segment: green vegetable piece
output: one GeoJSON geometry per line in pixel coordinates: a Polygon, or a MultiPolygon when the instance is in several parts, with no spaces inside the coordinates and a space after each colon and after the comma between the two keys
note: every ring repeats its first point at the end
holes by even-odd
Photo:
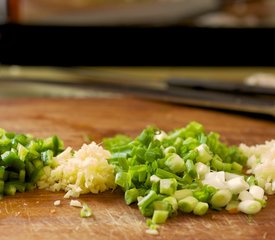
{"type": "Polygon", "coordinates": [[[124,189],[125,189],[125,191],[129,189],[131,185],[131,179],[129,175],[129,173],[125,172],[118,172],[116,175],[115,179],[115,183],[120,186],[124,189]]]}
{"type": "Polygon", "coordinates": [[[175,142],[173,144],[174,148],[175,146],[176,152],[179,152],[181,148],[183,143],[182,138],[178,137],[179,138],[176,138],[175,142]]]}
{"type": "Polygon", "coordinates": [[[14,152],[10,151],[7,151],[1,155],[2,160],[8,165],[6,166],[12,167],[17,170],[23,169],[25,166],[24,162],[19,159],[18,155],[14,152]]]}
{"type": "Polygon", "coordinates": [[[182,183],[184,182],[183,178],[180,177],[175,174],[160,168],[157,168],[155,174],[157,176],[160,178],[164,179],[169,178],[173,178],[177,180],[178,182],[182,182],[182,183]]]}
{"type": "Polygon", "coordinates": [[[180,210],[184,213],[191,213],[194,209],[196,206],[198,202],[198,200],[192,196],[189,196],[183,199],[178,202],[178,206],[179,210],[180,210]]]}
{"type": "Polygon", "coordinates": [[[187,184],[191,184],[193,182],[193,178],[187,173],[186,172],[182,178],[182,182],[187,184]]]}
{"type": "Polygon", "coordinates": [[[131,138],[125,135],[119,134],[118,134],[112,138],[104,138],[103,140],[103,144],[105,148],[106,149],[112,152],[120,152],[125,150],[126,147],[126,150],[128,146],[127,146],[132,140],[131,138]]]}
{"type": "Polygon", "coordinates": [[[177,183],[176,179],[172,178],[168,179],[161,179],[160,182],[160,193],[163,194],[169,195],[173,195],[174,193],[177,189],[177,183]]]}
{"type": "Polygon", "coordinates": [[[188,159],[186,162],[187,173],[193,178],[196,178],[197,177],[197,173],[193,162],[192,160],[188,159]]]}
{"type": "Polygon", "coordinates": [[[17,148],[19,159],[24,162],[25,161],[27,154],[28,156],[29,150],[27,148],[22,145],[23,144],[18,143],[17,148]]]}
{"type": "Polygon", "coordinates": [[[229,190],[225,189],[220,189],[213,195],[210,201],[211,204],[213,208],[218,208],[225,207],[230,201],[232,197],[232,193],[229,190]]]}
{"type": "Polygon", "coordinates": [[[32,161],[33,164],[35,168],[42,168],[44,165],[42,160],[36,159],[32,161]]]}
{"type": "Polygon", "coordinates": [[[175,153],[176,153],[176,148],[173,146],[168,146],[170,147],[166,147],[163,151],[163,154],[164,152],[165,156],[167,155],[171,156],[168,154],[175,153]]]}
{"type": "Polygon", "coordinates": [[[168,217],[169,213],[168,211],[162,210],[155,210],[153,215],[152,222],[155,224],[161,224],[165,223],[168,217]]]}
{"type": "Polygon", "coordinates": [[[156,130],[152,127],[147,127],[149,128],[144,129],[140,135],[139,135],[137,139],[143,144],[146,146],[148,146],[151,141],[153,140],[155,133],[156,130]]]}
{"type": "Polygon", "coordinates": [[[43,161],[42,165],[44,162],[44,166],[45,165],[53,166],[54,162],[53,158],[54,154],[55,153],[51,150],[47,150],[43,152],[41,152],[41,160],[43,161]]]}
{"type": "Polygon", "coordinates": [[[7,147],[7,146],[11,147],[11,139],[7,138],[6,136],[2,136],[2,138],[0,140],[0,147],[3,148],[7,147]]]}
{"type": "Polygon", "coordinates": [[[157,193],[159,193],[159,181],[157,182],[153,182],[151,188],[153,190],[157,193]]]}
{"type": "Polygon", "coordinates": [[[41,146],[40,146],[39,142],[33,139],[31,141],[30,139],[29,145],[28,143],[27,147],[29,151],[39,152],[41,150],[41,146]]]}
{"type": "Polygon", "coordinates": [[[28,160],[32,161],[40,158],[40,153],[33,149],[29,149],[29,151],[26,157],[25,161],[28,160]]]}
{"type": "Polygon", "coordinates": [[[257,181],[255,177],[251,175],[252,176],[247,177],[246,181],[249,185],[250,186],[257,185],[257,181]]]}
{"type": "Polygon", "coordinates": [[[201,144],[201,145],[197,147],[198,155],[196,159],[199,163],[200,162],[207,164],[212,158],[212,154],[207,144],[201,144]]]}
{"type": "Polygon", "coordinates": [[[172,205],[171,207],[170,203],[164,201],[160,201],[160,200],[158,201],[154,201],[153,204],[154,210],[162,210],[169,211],[169,213],[172,209],[172,205]]]}
{"type": "Polygon", "coordinates": [[[198,151],[195,149],[193,150],[192,150],[187,153],[183,155],[183,158],[185,161],[188,160],[188,159],[193,161],[193,163],[196,159],[198,155],[198,151]]]}
{"type": "MultiPolygon", "coordinates": [[[[178,206],[177,199],[175,197],[171,196],[165,198],[161,201],[164,202],[168,203],[171,207],[173,209],[169,210],[170,211],[168,212],[172,214],[168,214],[171,215],[177,212],[178,208],[178,206]]],[[[167,208],[166,210],[168,210],[167,208]]]]}
{"type": "Polygon", "coordinates": [[[205,190],[198,190],[193,192],[193,196],[199,201],[203,202],[207,202],[208,201],[210,196],[209,192],[208,192],[205,190]]]}
{"type": "Polygon", "coordinates": [[[240,202],[238,208],[240,211],[246,214],[249,214],[250,215],[258,213],[262,208],[262,206],[259,201],[253,200],[247,200],[240,202]]]}
{"type": "Polygon", "coordinates": [[[25,183],[23,183],[19,181],[8,181],[10,182],[6,182],[5,185],[6,186],[7,186],[11,185],[15,187],[17,191],[21,192],[25,192],[25,183]]]}
{"type": "Polygon", "coordinates": [[[34,165],[29,161],[27,161],[25,162],[26,166],[26,173],[29,178],[35,169],[34,165]]]}
{"type": "Polygon", "coordinates": [[[223,171],[227,172],[231,172],[232,166],[232,164],[230,163],[223,163],[223,171]]]}
{"type": "Polygon", "coordinates": [[[80,211],[80,217],[85,218],[87,218],[93,216],[93,213],[91,208],[85,203],[84,204],[83,202],[82,207],[80,211]]]}
{"type": "Polygon", "coordinates": [[[183,189],[175,191],[174,195],[173,195],[176,199],[177,201],[181,201],[180,200],[185,198],[189,196],[192,196],[193,194],[192,190],[190,189],[183,189]]]}
{"type": "MultiPolygon", "coordinates": [[[[40,151],[44,151],[50,149],[54,152],[54,155],[58,154],[60,149],[61,148],[63,147],[58,145],[62,145],[62,141],[61,143],[59,139],[57,136],[52,136],[47,138],[42,141],[42,146],[40,150],[40,151]]],[[[39,148],[34,149],[38,151],[39,148]]]]}
{"type": "Polygon", "coordinates": [[[30,181],[33,183],[35,183],[45,174],[43,168],[36,168],[32,173],[30,177],[30,181]]]}
{"type": "Polygon", "coordinates": [[[6,132],[5,135],[7,138],[11,139],[15,137],[15,133],[13,132],[6,132]]]}
{"type": "Polygon", "coordinates": [[[7,195],[15,195],[17,189],[16,188],[13,184],[5,183],[4,188],[4,194],[7,195]]]}
{"type": "Polygon", "coordinates": [[[139,193],[138,189],[134,188],[127,190],[124,195],[124,198],[127,205],[131,205],[129,204],[136,202],[137,200],[138,195],[139,197],[139,193]]]}
{"type": "Polygon", "coordinates": [[[240,164],[236,162],[233,162],[232,165],[232,170],[236,171],[234,172],[241,173],[242,172],[243,166],[240,164]]]}
{"type": "Polygon", "coordinates": [[[185,138],[190,137],[194,137],[194,138],[198,136],[202,133],[204,132],[204,128],[203,125],[195,121],[190,122],[186,127],[185,130],[185,138]]]}
{"type": "Polygon", "coordinates": [[[195,207],[193,211],[193,212],[195,215],[199,215],[200,216],[205,215],[209,208],[209,207],[208,203],[204,202],[198,202],[195,207]]]}
{"type": "Polygon", "coordinates": [[[165,164],[173,173],[180,173],[184,171],[185,169],[185,163],[183,159],[177,154],[175,153],[173,153],[166,159],[165,164]]]}
{"type": "Polygon", "coordinates": [[[211,163],[212,169],[214,169],[216,171],[223,171],[223,163],[221,158],[217,155],[215,155],[212,160],[211,163]]]}
{"type": "MultiPolygon", "coordinates": [[[[150,192],[137,203],[139,204],[137,204],[139,208],[143,215],[145,214],[147,209],[146,208],[152,203],[159,198],[158,197],[158,196],[155,191],[151,190],[150,191],[150,192]]],[[[153,204],[151,208],[153,209],[153,204]]]]}
{"type": "Polygon", "coordinates": [[[19,144],[24,146],[27,145],[28,141],[28,136],[27,136],[23,134],[16,134],[13,139],[13,141],[12,139],[13,144],[18,146],[19,144]]]}
{"type": "Polygon", "coordinates": [[[0,128],[0,137],[3,137],[6,132],[4,129],[0,128]]]}

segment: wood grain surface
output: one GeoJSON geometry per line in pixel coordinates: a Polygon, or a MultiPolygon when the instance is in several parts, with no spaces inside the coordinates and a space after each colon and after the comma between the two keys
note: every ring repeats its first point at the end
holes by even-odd
{"type": "MultiPolygon", "coordinates": [[[[82,239],[184,239],[274,239],[275,229],[275,197],[269,197],[267,207],[251,218],[242,213],[236,214],[230,214],[224,211],[219,212],[211,211],[202,217],[185,214],[180,214],[176,217],[169,219],[165,225],[161,226],[159,235],[152,236],[145,233],[146,228],[145,219],[139,212],[136,206],[127,206],[124,202],[123,193],[118,189],[113,192],[109,191],[98,195],[90,194],[82,196],[78,200],[89,203],[94,212],[94,218],[82,219],[79,215],[80,209],[69,206],[69,200],[63,198],[64,192],[54,193],[40,190],[24,193],[18,193],[14,196],[4,198],[0,203],[0,240],[21,239],[19,240],[36,239],[82,239]],[[54,206],[53,202],[58,199],[62,201],[60,206],[54,206]]],[[[223,141],[229,144],[239,144],[243,142],[247,144],[259,144],[275,138],[275,122],[271,119],[264,119],[230,113],[169,104],[132,98],[117,98],[115,99],[44,99],[0,100],[0,127],[6,130],[32,134],[37,137],[44,137],[56,134],[64,140],[65,145],[78,148],[84,143],[87,136],[91,136],[98,143],[105,137],[112,136],[117,133],[123,133],[134,137],[144,128],[149,125],[155,125],[165,130],[171,130],[177,127],[184,127],[188,122],[195,120],[203,123],[207,131],[216,131],[220,133],[223,141]]]]}

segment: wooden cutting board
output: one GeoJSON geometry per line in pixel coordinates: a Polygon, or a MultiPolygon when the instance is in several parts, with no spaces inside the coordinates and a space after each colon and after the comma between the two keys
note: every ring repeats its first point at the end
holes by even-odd
{"type": "MultiPolygon", "coordinates": [[[[69,200],[63,199],[64,192],[54,193],[40,190],[24,193],[18,193],[14,196],[4,198],[0,203],[0,240],[18,239],[22,240],[43,239],[82,239],[215,239],[274,239],[275,229],[275,197],[269,197],[267,207],[251,218],[243,214],[230,214],[224,211],[219,212],[211,211],[203,217],[183,214],[168,220],[161,228],[159,236],[152,236],[145,233],[146,228],[145,219],[139,212],[136,206],[127,206],[124,202],[123,193],[118,189],[113,192],[107,192],[96,195],[90,194],[79,197],[80,201],[88,203],[94,211],[94,218],[82,219],[79,215],[80,209],[69,206],[69,200]],[[61,200],[61,205],[56,207],[52,204],[56,200],[61,200]]],[[[264,119],[225,112],[220,112],[209,110],[142,100],[134,98],[119,98],[115,99],[47,99],[0,100],[0,127],[10,131],[30,133],[37,137],[44,137],[56,134],[64,140],[65,145],[78,148],[87,140],[87,136],[91,137],[98,143],[105,137],[112,136],[117,133],[123,133],[134,137],[144,128],[149,125],[155,125],[167,131],[177,127],[184,127],[188,122],[195,120],[203,123],[207,131],[216,131],[220,133],[223,141],[229,144],[238,144],[242,142],[249,144],[259,144],[275,138],[275,122],[271,119],[264,119]]]]}

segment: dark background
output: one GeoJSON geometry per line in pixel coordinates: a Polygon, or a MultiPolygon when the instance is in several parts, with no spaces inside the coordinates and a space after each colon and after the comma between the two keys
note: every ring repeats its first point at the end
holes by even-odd
{"type": "Polygon", "coordinates": [[[15,24],[6,24],[0,26],[0,64],[35,65],[72,66],[148,66],[229,66],[275,66],[275,28],[230,28],[176,27],[73,27],[51,26],[30,26],[15,24]]]}

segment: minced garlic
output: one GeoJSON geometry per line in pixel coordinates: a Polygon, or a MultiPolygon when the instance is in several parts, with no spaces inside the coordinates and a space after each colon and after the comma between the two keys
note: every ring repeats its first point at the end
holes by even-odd
{"type": "Polygon", "coordinates": [[[46,189],[52,191],[57,191],[64,190],[67,192],[63,198],[75,197],[79,197],[80,194],[93,193],[97,193],[105,191],[109,189],[114,189],[115,185],[114,170],[113,166],[108,163],[107,159],[111,157],[110,152],[106,150],[101,146],[97,145],[94,141],[90,145],[84,144],[79,150],[74,152],[70,146],[55,158],[57,165],[53,170],[48,166],[44,167],[45,174],[37,183],[39,189],[46,189]]]}

